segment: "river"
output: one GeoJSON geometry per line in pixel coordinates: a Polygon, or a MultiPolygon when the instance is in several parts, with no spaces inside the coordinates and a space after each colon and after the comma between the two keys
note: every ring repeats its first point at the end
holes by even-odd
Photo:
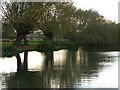
{"type": "Polygon", "coordinates": [[[24,53],[20,53],[21,61],[23,64],[25,56],[27,60],[25,67],[22,64],[22,69],[26,68],[26,70],[22,70],[18,70],[17,60],[15,56],[8,58],[9,57],[1,58],[0,59],[0,89],[5,88],[118,88],[118,51],[93,51],[85,50],[81,48],[77,48],[79,49],[75,51],[69,51],[68,49],[64,49],[57,51],[44,53],[44,52],[31,51],[24,53]]]}

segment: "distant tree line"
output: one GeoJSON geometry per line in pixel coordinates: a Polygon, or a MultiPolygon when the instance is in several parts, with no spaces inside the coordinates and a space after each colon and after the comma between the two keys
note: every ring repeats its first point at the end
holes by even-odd
{"type": "Polygon", "coordinates": [[[42,30],[43,31],[45,36],[46,36],[46,40],[51,40],[52,42],[55,38],[62,39],[66,39],[74,42],[78,45],[100,45],[113,44],[117,44],[118,34],[118,24],[109,20],[107,20],[101,15],[97,12],[90,9],[91,10],[86,10],[76,9],[72,2],[12,2],[8,3],[4,3],[4,5],[1,5],[1,10],[3,14],[2,23],[3,21],[3,30],[2,37],[5,38],[9,38],[11,39],[16,38],[15,42],[13,44],[15,47],[19,46],[22,40],[26,41],[27,43],[26,36],[34,31],[38,30],[42,30]]]}

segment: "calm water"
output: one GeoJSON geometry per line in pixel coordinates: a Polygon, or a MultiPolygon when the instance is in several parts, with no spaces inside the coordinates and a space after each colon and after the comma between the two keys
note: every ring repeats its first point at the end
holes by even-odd
{"type": "Polygon", "coordinates": [[[76,51],[70,51],[66,49],[57,51],[44,53],[33,51],[24,53],[20,53],[20,56],[22,60],[22,63],[26,60],[27,60],[25,66],[22,64],[22,65],[22,69],[26,68],[26,70],[18,70],[17,60],[15,56],[14,56],[10,58],[0,58],[0,89],[5,88],[67,88],[114,88],[118,88],[118,52],[116,51],[101,52],[97,51],[91,52],[93,51],[90,51],[84,50],[80,48],[76,51]]]}

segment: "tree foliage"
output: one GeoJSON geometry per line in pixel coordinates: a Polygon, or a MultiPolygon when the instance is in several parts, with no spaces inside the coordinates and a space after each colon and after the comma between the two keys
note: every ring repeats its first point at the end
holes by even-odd
{"type": "Polygon", "coordinates": [[[69,35],[68,33],[66,34],[67,38],[75,42],[79,45],[99,45],[112,44],[116,44],[117,46],[117,39],[118,33],[117,35],[118,30],[117,32],[118,28],[117,30],[117,24],[111,21],[106,20],[106,19],[97,12],[92,10],[85,10],[85,11],[80,9],[78,10],[77,10],[75,14],[76,20],[76,30],[72,31],[74,32],[69,32],[69,35]]]}
{"type": "MultiPolygon", "coordinates": [[[[68,39],[72,41],[77,43],[79,45],[83,45],[85,44],[90,45],[95,44],[99,45],[110,44],[117,44],[117,34],[118,30],[117,28],[117,24],[109,20],[109,21],[104,18],[105,17],[101,15],[96,11],[91,10],[86,10],[76,9],[72,2],[67,2],[12,2],[10,3],[6,3],[2,8],[3,16],[3,20],[9,24],[9,27],[10,25],[12,29],[11,30],[15,32],[16,30],[17,35],[16,40],[13,45],[18,46],[21,42],[22,39],[26,40],[26,35],[36,30],[40,30],[39,29],[43,31],[48,40],[54,40],[55,37],[57,37],[57,35],[63,38],[64,39],[68,39]]],[[[4,31],[7,31],[6,27],[4,31]]]]}
{"type": "Polygon", "coordinates": [[[3,17],[5,21],[12,25],[13,29],[16,31],[17,35],[16,41],[15,41],[13,45],[18,46],[20,44],[22,39],[25,38],[26,35],[35,30],[38,25],[39,21],[39,20],[41,17],[39,16],[43,14],[45,9],[43,7],[44,4],[42,3],[36,3],[28,2],[30,3],[24,2],[12,2],[10,3],[5,3],[4,7],[3,5],[2,8],[2,12],[4,16],[3,17]]]}

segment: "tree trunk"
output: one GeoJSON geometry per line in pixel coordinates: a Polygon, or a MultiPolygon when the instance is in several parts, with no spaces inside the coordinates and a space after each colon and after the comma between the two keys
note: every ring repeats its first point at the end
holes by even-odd
{"type": "Polygon", "coordinates": [[[45,66],[48,68],[53,67],[54,63],[54,60],[53,51],[49,51],[51,52],[45,52],[45,66]]]}
{"type": "Polygon", "coordinates": [[[48,40],[52,41],[53,39],[53,33],[51,32],[44,32],[44,34],[47,38],[48,40]]]}
{"type": "Polygon", "coordinates": [[[23,70],[27,71],[28,69],[28,51],[25,51],[24,54],[24,59],[23,66],[23,70]]]}
{"type": "Polygon", "coordinates": [[[28,41],[27,36],[26,34],[24,37],[24,45],[28,45],[28,41]]]}
{"type": "Polygon", "coordinates": [[[18,47],[21,43],[21,42],[24,37],[24,35],[17,35],[17,37],[14,43],[13,42],[13,46],[14,46],[18,47]]]}
{"type": "Polygon", "coordinates": [[[17,60],[17,71],[21,71],[22,69],[22,65],[21,58],[19,54],[19,52],[16,56],[17,60]]]}

